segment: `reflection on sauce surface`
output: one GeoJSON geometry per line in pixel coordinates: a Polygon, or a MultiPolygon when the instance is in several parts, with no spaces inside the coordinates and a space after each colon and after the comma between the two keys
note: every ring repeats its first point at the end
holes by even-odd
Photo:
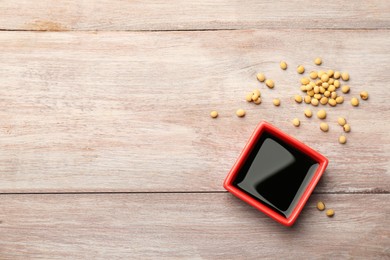
{"type": "Polygon", "coordinates": [[[299,200],[317,169],[319,165],[317,162],[300,151],[279,139],[265,132],[260,137],[238,174],[234,182],[234,185],[271,208],[275,210],[288,219],[299,200]]]}

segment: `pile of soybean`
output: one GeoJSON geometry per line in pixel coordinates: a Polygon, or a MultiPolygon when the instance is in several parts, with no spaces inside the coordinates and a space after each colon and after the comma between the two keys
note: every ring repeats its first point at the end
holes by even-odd
{"type": "MultiPolygon", "coordinates": [[[[332,70],[323,71],[324,70],[312,71],[309,73],[309,77],[302,77],[300,80],[300,89],[303,93],[303,95],[296,94],[293,99],[298,103],[304,102],[313,106],[321,105],[334,107],[343,103],[345,99],[343,94],[348,94],[350,90],[350,86],[347,83],[350,77],[348,72],[343,72],[332,70]]],[[[261,97],[261,93],[259,89],[255,89],[251,92],[246,94],[245,98],[247,102],[252,102],[257,105],[260,105],[262,101],[261,97]]],[[[263,73],[258,73],[256,76],[258,80],[263,83],[264,82],[267,87],[271,89],[275,87],[275,83],[272,79],[268,79],[263,73]]],[[[341,117],[336,121],[343,129],[346,133],[351,131],[351,128],[346,119],[341,117]]],[[[327,115],[325,109],[322,109],[317,112],[317,117],[320,119],[325,119],[327,115]]],[[[329,129],[328,123],[323,122],[318,126],[323,132],[327,132],[329,129]]],[[[359,105],[359,99],[353,96],[350,100],[351,105],[355,107],[359,105]]],[[[363,101],[368,99],[368,91],[360,91],[360,97],[363,101]]],[[[245,117],[246,111],[241,108],[236,111],[236,115],[239,117],[245,117]]],[[[348,141],[345,135],[341,135],[338,140],[340,144],[344,144],[348,141]]],[[[313,113],[310,109],[306,109],[303,114],[308,118],[312,117],[313,113]]],[[[300,127],[300,121],[298,118],[294,118],[291,123],[296,127],[300,127]]],[[[288,66],[285,61],[280,61],[280,67],[282,70],[286,70],[288,66]]],[[[302,74],[305,72],[304,66],[300,65],[297,68],[297,73],[302,74]]],[[[212,111],[209,115],[213,118],[218,118],[218,111],[212,111]]],[[[317,58],[313,61],[318,66],[322,64],[322,58],[317,58]]],[[[280,99],[277,98],[272,100],[275,106],[280,106],[280,99]]]]}

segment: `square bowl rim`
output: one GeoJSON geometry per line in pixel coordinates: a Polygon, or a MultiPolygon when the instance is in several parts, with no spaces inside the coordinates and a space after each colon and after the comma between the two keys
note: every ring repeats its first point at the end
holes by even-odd
{"type": "Polygon", "coordinates": [[[292,226],[297,219],[300,213],[324,172],[329,162],[327,158],[318,152],[284,132],[269,123],[265,121],[261,121],[257,126],[253,132],[241,153],[225,179],[223,185],[225,189],[248,204],[254,207],[278,222],[286,226],[292,226]],[[265,131],[280,139],[284,142],[294,147],[298,150],[311,158],[319,164],[317,169],[303,193],[300,197],[296,206],[288,218],[283,216],[260,201],[254,198],[247,193],[234,186],[233,183],[246,160],[260,137],[265,131]]]}

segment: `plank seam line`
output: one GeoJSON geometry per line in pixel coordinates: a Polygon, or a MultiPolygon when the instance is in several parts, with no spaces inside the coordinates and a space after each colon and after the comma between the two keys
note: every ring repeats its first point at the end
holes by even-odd
{"type": "MultiPolygon", "coordinates": [[[[171,192],[165,191],[143,192],[122,192],[117,192],[10,192],[0,193],[0,197],[2,195],[68,195],[66,194],[73,195],[85,195],[114,194],[152,194],[220,194],[227,193],[227,191],[169,191],[171,192]]],[[[313,194],[324,194],[345,195],[371,195],[390,194],[390,191],[368,192],[347,192],[338,191],[334,192],[313,192],[313,194]]]]}
{"type": "Polygon", "coordinates": [[[261,30],[315,30],[324,31],[322,30],[345,31],[386,31],[390,29],[390,27],[376,28],[334,28],[330,27],[318,28],[314,27],[298,28],[287,28],[267,27],[262,28],[223,28],[213,29],[209,28],[195,29],[148,29],[130,30],[132,29],[126,30],[71,30],[73,29],[67,30],[39,30],[17,29],[10,29],[0,28],[0,32],[104,32],[162,32],[187,32],[210,31],[230,31],[261,30]]]}

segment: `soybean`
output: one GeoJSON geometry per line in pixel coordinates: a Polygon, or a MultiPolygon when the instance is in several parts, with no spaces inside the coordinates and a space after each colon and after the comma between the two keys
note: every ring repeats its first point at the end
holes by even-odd
{"type": "Polygon", "coordinates": [[[253,93],[251,99],[252,97],[252,101],[255,101],[259,98],[259,94],[257,93],[253,93]]]}
{"type": "Polygon", "coordinates": [[[298,95],[297,96],[296,94],[294,98],[297,103],[302,103],[302,96],[298,95]]]}
{"type": "Polygon", "coordinates": [[[312,71],[313,72],[310,72],[309,76],[311,77],[309,78],[316,79],[318,77],[318,73],[316,71],[312,71]]]}
{"type": "Polygon", "coordinates": [[[332,106],[336,106],[337,104],[336,100],[332,98],[331,97],[328,101],[328,104],[332,106]]]}
{"type": "Polygon", "coordinates": [[[303,74],[305,70],[305,68],[301,65],[300,64],[297,68],[297,72],[300,74],[303,74]]]}
{"type": "Polygon", "coordinates": [[[314,106],[318,106],[319,102],[318,99],[313,98],[312,100],[311,98],[311,104],[314,106]]]}
{"type": "Polygon", "coordinates": [[[320,202],[317,202],[317,209],[321,211],[323,211],[325,209],[325,205],[322,201],[318,201],[320,202]]]}
{"type": "Polygon", "coordinates": [[[265,82],[266,85],[270,88],[274,88],[274,81],[270,79],[267,79],[265,82]]]}
{"type": "Polygon", "coordinates": [[[366,100],[368,99],[368,92],[366,91],[362,91],[360,94],[361,99],[366,100]]]}
{"type": "Polygon", "coordinates": [[[280,100],[279,99],[275,99],[274,98],[273,103],[275,106],[279,106],[280,104],[280,100]]]}
{"type": "Polygon", "coordinates": [[[257,96],[261,97],[261,93],[259,89],[255,89],[254,88],[253,93],[259,95],[257,96]]]}
{"type": "Polygon", "coordinates": [[[327,74],[323,74],[321,77],[321,81],[323,82],[327,82],[329,80],[329,76],[327,74]]]}
{"type": "Polygon", "coordinates": [[[304,77],[305,78],[301,78],[301,83],[305,85],[309,84],[310,82],[310,80],[308,78],[304,77]]]}
{"type": "Polygon", "coordinates": [[[248,93],[245,98],[247,102],[251,102],[252,100],[253,93],[248,93]]]}
{"type": "Polygon", "coordinates": [[[325,98],[326,97],[330,97],[331,94],[330,91],[326,90],[324,93],[325,98]]]}
{"type": "Polygon", "coordinates": [[[318,99],[319,100],[320,100],[322,96],[320,95],[322,94],[314,94],[314,98],[318,99]]]}
{"type": "Polygon", "coordinates": [[[256,105],[262,104],[261,103],[261,99],[260,96],[257,100],[253,101],[256,105]]]}
{"type": "Polygon", "coordinates": [[[347,72],[343,72],[341,75],[341,77],[344,81],[348,81],[349,79],[349,74],[347,72]]]}
{"type": "Polygon", "coordinates": [[[313,88],[313,86],[309,84],[307,84],[306,87],[306,91],[311,91],[313,88]]]}
{"type": "Polygon", "coordinates": [[[329,217],[333,217],[335,213],[333,209],[329,209],[326,211],[326,215],[329,217]]]}
{"type": "Polygon", "coordinates": [[[323,132],[327,132],[329,129],[329,128],[328,124],[323,122],[323,123],[320,124],[320,128],[323,132]]]}
{"type": "Polygon", "coordinates": [[[357,98],[353,97],[351,100],[352,107],[353,106],[358,106],[359,104],[359,100],[357,98]]]}
{"type": "Polygon", "coordinates": [[[333,85],[337,88],[341,87],[340,86],[340,84],[339,80],[334,80],[333,85]]]}
{"type": "Polygon", "coordinates": [[[342,96],[338,96],[336,99],[336,103],[339,104],[343,103],[344,102],[344,98],[342,96]]]}
{"type": "Polygon", "coordinates": [[[350,91],[350,87],[347,85],[345,85],[341,87],[342,92],[344,93],[348,93],[350,91]]]}
{"type": "Polygon", "coordinates": [[[323,105],[326,105],[328,102],[328,98],[327,97],[323,97],[320,99],[320,103],[323,105]]]}
{"type": "Polygon", "coordinates": [[[236,115],[239,117],[244,117],[246,113],[244,109],[239,109],[236,111],[236,115]]]}
{"type": "Polygon", "coordinates": [[[339,71],[335,71],[333,77],[333,78],[338,79],[341,77],[341,73],[339,71]]]}
{"type": "Polygon", "coordinates": [[[315,64],[317,65],[321,65],[322,63],[322,59],[319,57],[317,57],[314,61],[315,64]]]}
{"type": "Polygon", "coordinates": [[[311,98],[308,94],[306,97],[305,95],[304,101],[307,105],[308,104],[311,102],[311,98]]]}
{"type": "Polygon", "coordinates": [[[344,132],[350,132],[351,130],[351,128],[349,124],[345,124],[343,127],[344,132]]]}
{"type": "Polygon", "coordinates": [[[292,122],[294,126],[298,127],[300,124],[300,120],[298,118],[294,118],[292,122]]]}
{"type": "Polygon", "coordinates": [[[211,111],[210,116],[213,118],[217,118],[218,116],[218,112],[216,111],[211,111]]]}
{"type": "Polygon", "coordinates": [[[341,144],[345,144],[347,140],[345,136],[341,135],[339,138],[339,143],[341,144]]]}
{"type": "Polygon", "coordinates": [[[257,78],[260,82],[264,82],[265,80],[265,75],[263,73],[259,73],[257,74],[257,78]]]}
{"type": "Polygon", "coordinates": [[[287,68],[287,63],[285,61],[281,61],[280,63],[280,67],[282,70],[286,70],[287,68]]]}
{"type": "Polygon", "coordinates": [[[319,110],[317,113],[317,117],[320,119],[325,119],[326,117],[326,111],[324,110],[319,110]]]}
{"type": "Polygon", "coordinates": [[[310,109],[306,109],[304,112],[305,116],[309,118],[313,117],[312,116],[312,111],[310,109]]]}
{"type": "Polygon", "coordinates": [[[338,119],[338,123],[340,126],[344,126],[346,123],[346,119],[342,117],[339,117],[338,119]]]}

